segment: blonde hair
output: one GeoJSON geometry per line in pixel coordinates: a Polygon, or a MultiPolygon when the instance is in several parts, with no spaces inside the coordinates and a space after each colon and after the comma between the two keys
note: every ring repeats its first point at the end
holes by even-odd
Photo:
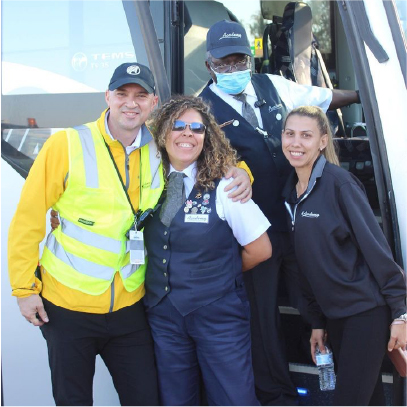
{"type": "Polygon", "coordinates": [[[231,146],[228,140],[210,112],[209,107],[200,97],[176,95],[155,111],[148,124],[162,158],[165,175],[168,175],[170,161],[165,147],[167,138],[171,132],[174,122],[187,110],[192,109],[198,112],[202,117],[203,124],[206,126],[203,148],[197,160],[197,166],[196,187],[203,190],[215,189],[215,180],[224,177],[229,169],[237,164],[236,152],[231,146]]]}
{"type": "Polygon", "coordinates": [[[334,143],[331,127],[328,119],[326,115],[321,108],[314,106],[300,106],[300,107],[293,109],[287,116],[284,123],[284,129],[285,129],[288,118],[295,115],[300,116],[308,117],[315,120],[320,131],[322,135],[327,134],[328,139],[326,148],[320,152],[325,156],[326,160],[331,163],[339,166],[339,161],[336,149],[336,145],[334,143]]]}

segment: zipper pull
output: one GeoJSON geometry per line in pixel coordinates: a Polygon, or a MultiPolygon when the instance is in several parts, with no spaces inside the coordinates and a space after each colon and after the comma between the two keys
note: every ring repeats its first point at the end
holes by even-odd
{"type": "Polygon", "coordinates": [[[295,224],[293,220],[292,222],[292,230],[293,232],[295,228],[295,224]]]}

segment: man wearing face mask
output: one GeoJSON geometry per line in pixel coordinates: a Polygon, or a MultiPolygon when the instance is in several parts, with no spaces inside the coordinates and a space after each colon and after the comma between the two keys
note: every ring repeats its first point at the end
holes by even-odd
{"type": "Polygon", "coordinates": [[[268,232],[273,248],[273,256],[253,269],[243,274],[251,306],[252,352],[257,397],[262,405],[293,405],[298,404],[296,389],[291,380],[289,372],[277,301],[280,275],[286,280],[292,305],[302,310],[297,282],[297,266],[288,234],[284,204],[281,196],[283,187],[291,169],[281,150],[281,133],[285,115],[294,108],[303,105],[315,105],[321,107],[324,111],[359,102],[359,97],[356,91],[337,90],[300,85],[276,75],[262,74],[251,74],[251,51],[245,30],[239,23],[223,20],[213,25],[209,30],[207,36],[207,53],[206,66],[212,78],[202,92],[200,96],[212,106],[212,111],[219,124],[233,121],[223,129],[241,159],[247,163],[253,174],[254,180],[252,187],[253,198],[265,214],[272,225],[268,232]]]}

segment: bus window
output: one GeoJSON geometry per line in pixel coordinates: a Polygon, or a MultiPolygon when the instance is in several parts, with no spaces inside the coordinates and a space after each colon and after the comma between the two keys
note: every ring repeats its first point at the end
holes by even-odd
{"type": "Polygon", "coordinates": [[[407,2],[404,0],[396,0],[395,3],[396,8],[398,12],[398,14],[400,21],[401,26],[401,30],[404,35],[404,40],[406,43],[407,35],[407,2]]]}
{"type": "Polygon", "coordinates": [[[215,1],[211,2],[201,1],[185,1],[185,5],[184,12],[187,17],[188,24],[185,28],[184,43],[184,70],[185,74],[184,83],[185,94],[199,94],[206,84],[209,78],[205,65],[206,45],[206,37],[209,27],[217,21],[224,19],[230,19],[226,9],[220,2],[215,1]]]}
{"type": "Polygon", "coordinates": [[[139,49],[134,49],[122,1],[60,1],[56,2],[44,1],[14,1],[4,0],[2,4],[2,130],[2,156],[22,174],[28,172],[33,160],[46,139],[58,128],[70,127],[95,120],[106,106],[104,94],[114,68],[124,62],[137,61],[147,65],[143,41],[138,42],[139,49]]]}
{"type": "Polygon", "coordinates": [[[206,35],[209,28],[214,23],[223,19],[237,21],[245,27],[254,53],[254,43],[255,38],[252,32],[251,24],[257,25],[256,20],[254,23],[250,20],[250,16],[255,19],[263,21],[260,10],[260,1],[225,0],[221,1],[185,1],[185,13],[188,17],[189,24],[186,27],[184,39],[185,94],[199,94],[210,78],[205,66],[206,52],[206,35]]]}

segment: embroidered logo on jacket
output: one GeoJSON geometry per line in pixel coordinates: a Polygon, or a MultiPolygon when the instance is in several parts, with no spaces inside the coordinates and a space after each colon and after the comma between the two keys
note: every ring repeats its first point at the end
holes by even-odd
{"type": "Polygon", "coordinates": [[[321,215],[312,212],[302,211],[301,214],[302,217],[313,218],[317,218],[321,215]]]}

